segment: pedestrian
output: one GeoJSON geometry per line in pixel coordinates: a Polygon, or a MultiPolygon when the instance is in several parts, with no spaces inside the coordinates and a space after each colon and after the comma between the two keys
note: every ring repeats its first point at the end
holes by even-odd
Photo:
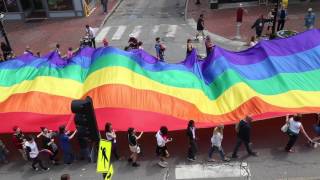
{"type": "Polygon", "coordinates": [[[233,158],[238,158],[237,152],[242,143],[245,145],[248,155],[253,156],[257,156],[257,153],[252,151],[251,147],[251,143],[252,144],[250,140],[251,136],[251,125],[252,119],[250,116],[246,116],[244,119],[240,120],[240,121],[237,125],[236,123],[237,140],[236,145],[233,152],[232,157],[233,158]]]}
{"type": "Polygon", "coordinates": [[[70,141],[75,135],[77,132],[77,130],[75,130],[69,137],[70,132],[68,131],[66,131],[65,126],[60,126],[59,129],[59,140],[61,148],[63,152],[64,165],[65,164],[72,164],[74,157],[71,146],[70,141]]]}
{"type": "Polygon", "coordinates": [[[61,45],[57,43],[56,46],[55,52],[60,56],[61,56],[60,46],[61,45]]]}
{"type": "Polygon", "coordinates": [[[0,141],[0,162],[3,163],[8,163],[7,158],[7,156],[9,152],[5,145],[2,141],[1,139],[0,141]]]}
{"type": "Polygon", "coordinates": [[[43,149],[46,149],[50,151],[49,157],[52,163],[52,164],[57,165],[58,163],[57,157],[58,153],[58,147],[56,143],[55,142],[54,138],[56,135],[56,133],[51,130],[49,130],[45,127],[41,127],[41,132],[37,135],[37,139],[38,138],[42,137],[43,141],[43,149]]]}
{"type": "Polygon", "coordinates": [[[199,40],[198,37],[200,34],[204,40],[205,37],[204,30],[205,25],[204,27],[204,15],[202,14],[201,13],[197,22],[197,31],[198,31],[196,35],[196,40],[199,40]]]}
{"type": "Polygon", "coordinates": [[[158,37],[155,39],[156,41],[155,47],[156,51],[157,59],[161,61],[164,61],[164,52],[166,48],[165,47],[161,42],[160,39],[160,37],[158,37]]]}
{"type": "Polygon", "coordinates": [[[96,48],[95,37],[95,33],[92,27],[91,28],[88,24],[84,27],[87,27],[85,28],[86,36],[88,36],[88,37],[91,41],[92,46],[95,48],[96,48]]]}
{"type": "Polygon", "coordinates": [[[215,160],[212,158],[213,152],[218,151],[222,161],[228,161],[231,159],[226,158],[221,144],[223,139],[223,132],[224,126],[222,125],[219,126],[214,128],[212,137],[211,138],[211,146],[209,150],[209,157],[208,161],[210,162],[214,162],[215,160]]]}
{"type": "Polygon", "coordinates": [[[111,142],[112,142],[112,149],[111,151],[114,156],[117,159],[115,160],[119,160],[120,157],[119,156],[117,150],[117,143],[116,136],[117,138],[115,131],[114,131],[111,123],[106,123],[105,126],[106,139],[111,142]]]}
{"type": "Polygon", "coordinates": [[[252,36],[250,40],[249,45],[251,47],[255,46],[257,43],[256,37],[254,36],[252,36]]]}
{"type": "Polygon", "coordinates": [[[317,116],[317,120],[316,124],[313,125],[314,130],[317,136],[318,137],[313,138],[312,141],[314,144],[313,144],[316,148],[318,144],[317,140],[318,142],[320,139],[320,113],[318,113],[317,116]]]}
{"type": "Polygon", "coordinates": [[[6,60],[10,59],[10,58],[12,55],[12,49],[5,43],[3,42],[2,41],[0,46],[3,53],[3,57],[5,61],[6,60]]]}
{"type": "Polygon", "coordinates": [[[61,176],[60,180],[70,180],[71,179],[69,174],[65,174],[61,175],[61,176]]]}
{"type": "Polygon", "coordinates": [[[132,154],[130,156],[128,160],[129,163],[133,163],[132,164],[133,167],[137,167],[140,166],[137,162],[138,154],[140,154],[141,150],[139,145],[137,141],[138,140],[140,139],[143,134],[143,132],[141,132],[137,137],[136,132],[137,131],[133,128],[128,128],[128,138],[129,148],[132,154]]]}
{"type": "Polygon", "coordinates": [[[251,27],[251,29],[255,28],[256,32],[256,35],[259,39],[261,36],[264,28],[264,24],[269,21],[263,17],[265,16],[261,15],[260,16],[251,27]]]}
{"type": "Polygon", "coordinates": [[[30,46],[26,46],[26,48],[23,54],[25,55],[30,54],[28,55],[33,55],[33,53],[30,48],[30,46]]]}
{"type": "Polygon", "coordinates": [[[37,169],[36,165],[39,164],[40,168],[44,170],[48,171],[50,168],[43,166],[43,164],[39,157],[39,155],[40,151],[39,151],[36,143],[33,138],[34,137],[28,136],[26,138],[26,142],[24,144],[29,158],[32,162],[32,168],[36,171],[38,171],[38,167],[37,169]]]}
{"type": "Polygon", "coordinates": [[[286,133],[288,134],[289,138],[289,140],[285,148],[285,151],[293,153],[294,151],[292,148],[296,141],[299,135],[300,131],[302,131],[303,135],[307,138],[309,142],[312,142],[311,138],[308,135],[304,129],[304,128],[301,122],[300,123],[302,115],[301,114],[297,114],[293,116],[286,115],[286,123],[288,123],[288,129],[286,133]]]}
{"type": "Polygon", "coordinates": [[[212,51],[213,51],[214,45],[212,41],[210,36],[208,34],[206,37],[205,43],[207,58],[212,51]]]}
{"type": "Polygon", "coordinates": [[[39,59],[41,56],[40,52],[38,51],[36,54],[39,59]]]}
{"type": "Polygon", "coordinates": [[[168,159],[170,155],[169,153],[166,145],[167,143],[172,141],[172,138],[168,138],[168,128],[166,126],[162,126],[158,132],[156,134],[157,145],[156,149],[156,153],[160,158],[160,162],[159,160],[158,165],[165,168],[169,164],[166,161],[167,157],[168,159]]]}
{"type": "Polygon", "coordinates": [[[144,49],[143,46],[143,42],[142,41],[138,41],[138,49],[143,50],[144,49]]]}
{"type": "Polygon", "coordinates": [[[193,45],[191,39],[188,39],[187,42],[187,52],[186,50],[187,57],[193,50],[193,45]]]}
{"type": "Polygon", "coordinates": [[[269,35],[272,33],[272,29],[273,25],[275,12],[274,8],[272,8],[269,12],[267,16],[267,21],[268,19],[267,26],[267,31],[269,35]]]}
{"type": "Polygon", "coordinates": [[[282,7],[278,14],[279,14],[279,18],[278,22],[277,31],[283,30],[285,23],[287,19],[288,14],[286,9],[283,5],[282,7]]]}
{"type": "Polygon", "coordinates": [[[243,17],[244,13],[248,13],[248,11],[247,10],[243,8],[243,4],[241,3],[240,2],[238,9],[237,7],[236,16],[236,37],[234,38],[239,39],[241,39],[240,30],[243,20],[243,17]]]}
{"type": "MultiPolygon", "coordinates": [[[[76,137],[79,145],[80,150],[80,154],[79,159],[81,160],[85,160],[90,163],[91,161],[90,152],[89,148],[90,150],[89,140],[87,136],[87,131],[86,127],[80,126],[78,126],[76,127],[77,131],[76,137]]],[[[76,118],[77,118],[82,115],[76,114],[76,118]]]]}
{"type": "Polygon", "coordinates": [[[196,132],[195,122],[192,120],[191,119],[188,123],[187,130],[187,135],[189,142],[188,154],[187,159],[190,161],[195,161],[196,159],[196,157],[195,156],[198,150],[196,140],[196,134],[195,130],[196,132]]]}
{"type": "Polygon", "coordinates": [[[305,17],[305,28],[308,30],[313,29],[315,26],[315,13],[314,13],[312,8],[309,8],[307,13],[305,17]]]}
{"type": "Polygon", "coordinates": [[[103,8],[103,13],[106,14],[108,13],[108,0],[101,0],[102,10],[103,8]]]}
{"type": "Polygon", "coordinates": [[[109,43],[107,39],[105,37],[103,40],[103,45],[104,47],[108,47],[109,45],[109,43]]]}
{"type": "Polygon", "coordinates": [[[128,41],[129,45],[129,50],[136,49],[138,49],[138,42],[137,38],[133,37],[130,37],[128,41]]]}
{"type": "Polygon", "coordinates": [[[73,56],[73,51],[72,47],[69,47],[67,51],[67,59],[71,59],[73,56]]]}
{"type": "Polygon", "coordinates": [[[25,150],[23,146],[25,139],[25,137],[23,133],[19,127],[18,126],[14,126],[16,127],[13,127],[14,135],[13,133],[13,138],[12,140],[16,147],[19,152],[24,160],[27,160],[27,158],[25,150]]]}

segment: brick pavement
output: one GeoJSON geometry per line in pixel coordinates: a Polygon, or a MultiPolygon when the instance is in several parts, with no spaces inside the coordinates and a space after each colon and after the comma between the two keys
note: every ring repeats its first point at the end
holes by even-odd
{"type": "MultiPolygon", "coordinates": [[[[201,13],[204,13],[205,17],[205,26],[210,32],[224,37],[230,39],[234,39],[236,32],[236,8],[226,9],[221,9],[215,10],[210,8],[206,0],[201,2],[204,2],[200,5],[195,5],[194,0],[190,0],[188,7],[188,18],[192,18],[196,21],[201,13]]],[[[304,31],[304,17],[306,12],[309,7],[312,7],[316,13],[317,17],[316,22],[316,27],[320,29],[320,17],[319,19],[320,11],[320,1],[316,1],[312,2],[301,2],[293,4],[289,4],[288,11],[289,16],[285,26],[285,29],[295,30],[299,32],[304,31]]],[[[244,15],[243,22],[241,29],[242,41],[247,41],[251,36],[255,34],[255,31],[251,29],[252,24],[254,23],[258,16],[262,14],[266,17],[268,13],[269,8],[264,5],[260,5],[262,6],[246,7],[244,8],[247,9],[248,13],[244,15]]]]}
{"type": "MultiPolygon", "coordinates": [[[[86,17],[68,18],[55,19],[43,20],[34,22],[14,21],[6,21],[5,26],[11,45],[16,55],[22,54],[26,46],[29,45],[34,52],[40,51],[42,55],[47,53],[54,48],[56,43],[59,43],[63,54],[66,53],[68,47],[78,48],[80,39],[85,34],[84,30],[84,26],[88,24],[94,27],[98,28],[106,16],[102,11],[100,4],[101,3],[97,3],[96,9],[92,12],[90,16],[86,17]]],[[[120,0],[109,0],[108,10],[110,11],[117,3],[120,0]]],[[[1,40],[4,41],[3,37],[1,40]]]]}

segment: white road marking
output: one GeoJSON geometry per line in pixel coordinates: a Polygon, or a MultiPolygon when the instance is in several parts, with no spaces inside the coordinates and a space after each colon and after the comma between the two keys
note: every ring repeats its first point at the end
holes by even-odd
{"type": "Polygon", "coordinates": [[[159,31],[160,25],[155,25],[152,30],[152,34],[154,35],[159,31]]]}
{"type": "Polygon", "coordinates": [[[96,37],[97,42],[103,42],[101,41],[105,38],[109,31],[110,31],[111,27],[107,26],[108,27],[104,27],[99,33],[96,37]]]}
{"type": "Polygon", "coordinates": [[[230,162],[232,163],[212,164],[205,164],[183,165],[177,165],[175,169],[175,178],[178,179],[192,179],[211,178],[216,178],[237,177],[250,177],[251,175],[250,170],[247,163],[242,162],[230,162]]]}
{"type": "Polygon", "coordinates": [[[166,37],[175,37],[176,32],[178,27],[177,25],[169,25],[168,30],[168,34],[167,32],[166,37]]]}
{"type": "Polygon", "coordinates": [[[120,40],[127,27],[128,26],[120,25],[116,31],[111,39],[114,40],[120,40]]]}
{"type": "Polygon", "coordinates": [[[137,25],[139,26],[135,26],[132,32],[132,33],[129,34],[129,37],[135,37],[136,38],[140,35],[142,27],[141,25],[137,25]]]}

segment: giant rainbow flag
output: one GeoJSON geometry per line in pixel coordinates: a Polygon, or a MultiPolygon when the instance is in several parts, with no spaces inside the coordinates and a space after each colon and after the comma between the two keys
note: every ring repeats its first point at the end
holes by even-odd
{"type": "MultiPolygon", "coordinates": [[[[320,30],[312,30],[287,39],[282,39],[270,41],[262,41],[254,47],[241,52],[231,52],[219,47],[204,60],[198,59],[195,50],[181,63],[171,64],[157,61],[154,57],[142,50],[127,52],[111,47],[94,49],[86,48],[82,49],[71,59],[66,60],[61,58],[53,52],[41,58],[25,55],[0,64],[0,133],[10,132],[14,125],[18,125],[25,131],[38,131],[40,126],[45,126],[56,130],[59,125],[72,122],[70,104],[72,100],[92,96],[99,126],[102,130],[106,122],[111,122],[116,130],[126,130],[130,125],[140,130],[151,131],[157,130],[161,125],[167,125],[170,130],[185,129],[188,119],[194,119],[199,127],[208,127],[220,124],[230,124],[234,123],[248,114],[253,115],[256,120],[273,117],[295,112],[320,112],[320,30]]],[[[172,49],[165,53],[175,53],[172,49]]]]}

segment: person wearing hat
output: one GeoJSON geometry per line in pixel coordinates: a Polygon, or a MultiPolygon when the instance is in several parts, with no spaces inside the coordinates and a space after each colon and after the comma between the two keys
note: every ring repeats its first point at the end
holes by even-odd
{"type": "Polygon", "coordinates": [[[305,17],[305,28],[308,30],[313,29],[315,26],[315,13],[314,13],[312,8],[309,8],[307,13],[305,17]]]}

